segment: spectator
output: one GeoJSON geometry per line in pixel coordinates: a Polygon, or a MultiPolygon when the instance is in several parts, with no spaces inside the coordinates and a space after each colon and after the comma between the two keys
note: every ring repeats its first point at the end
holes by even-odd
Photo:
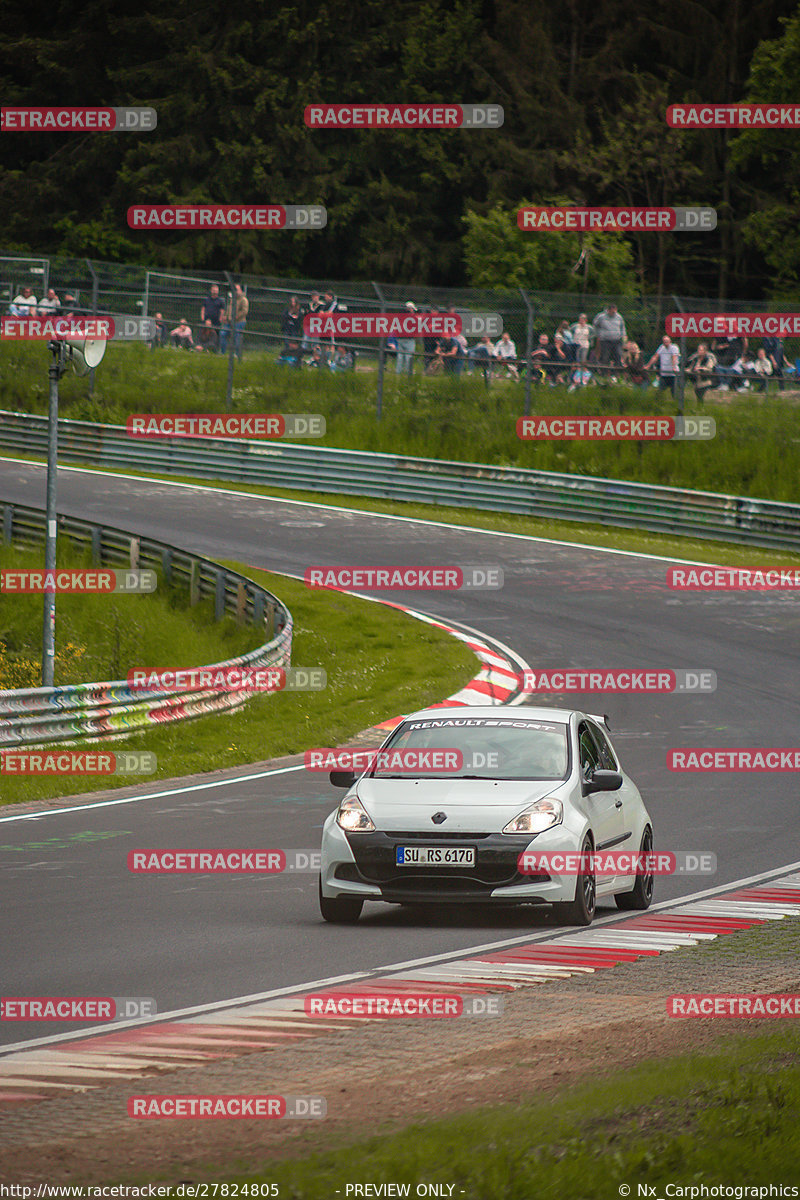
{"type": "Polygon", "coordinates": [[[21,317],[35,316],[37,309],[37,302],[36,297],[32,294],[30,286],[23,286],[21,291],[13,300],[10,306],[9,311],[10,315],[21,317]]]}
{"type": "Polygon", "coordinates": [[[766,393],[768,382],[773,373],[773,364],[763,347],[758,349],[756,358],[752,368],[753,372],[759,379],[755,389],[760,393],[766,393]]]}
{"type": "Polygon", "coordinates": [[[747,351],[743,351],[735,361],[730,369],[731,382],[737,392],[742,393],[748,391],[750,387],[750,379],[755,377],[755,361],[749,357],[747,351]]]}
{"type": "Polygon", "coordinates": [[[195,349],[201,351],[216,353],[219,348],[219,333],[214,327],[210,316],[203,323],[195,349]]]}
{"type": "Polygon", "coordinates": [[[680,358],[680,354],[677,346],[673,344],[671,339],[668,335],[664,335],[662,342],[644,368],[649,369],[657,359],[658,361],[658,391],[668,389],[674,398],[675,383],[680,358]]]}
{"type": "Polygon", "coordinates": [[[592,333],[592,327],[588,325],[587,315],[584,313],[580,315],[578,320],[571,328],[572,337],[575,348],[575,361],[582,364],[586,362],[588,357],[592,333]]]}
{"type": "Polygon", "coordinates": [[[226,352],[228,337],[230,336],[232,320],[235,328],[235,354],[241,361],[242,353],[242,337],[249,308],[249,302],[243,291],[241,284],[234,284],[235,292],[234,296],[229,298],[225,314],[226,324],[220,329],[220,349],[222,353],[226,352]]]}
{"type": "Polygon", "coordinates": [[[320,369],[324,368],[328,365],[327,360],[323,354],[321,344],[314,344],[311,357],[308,361],[308,366],[312,368],[320,369]]]}
{"type": "MultiPolygon", "coordinates": [[[[305,308],[304,314],[317,315],[324,309],[319,291],[311,291],[309,304],[305,308]]],[[[304,334],[302,345],[304,351],[310,347],[312,340],[312,335],[308,334],[304,334]]]]}
{"type": "Polygon", "coordinates": [[[291,296],[288,305],[281,318],[281,332],[284,338],[284,350],[289,343],[302,341],[304,332],[303,327],[304,313],[296,296],[291,296]]]}
{"type": "Polygon", "coordinates": [[[276,363],[283,365],[288,365],[300,370],[302,363],[302,346],[299,340],[285,342],[281,352],[276,363]]]}
{"type": "Polygon", "coordinates": [[[549,362],[551,357],[549,343],[549,337],[545,334],[540,334],[538,340],[538,345],[531,353],[531,357],[532,379],[537,382],[544,383],[547,378],[547,373],[546,366],[549,362]]]}
{"type": "MultiPolygon", "coordinates": [[[[167,323],[163,318],[162,313],[158,312],[154,316],[156,328],[154,339],[150,342],[151,351],[157,348],[166,346],[169,338],[167,323]]],[[[67,295],[65,298],[65,304],[68,299],[75,299],[67,295]]]]}
{"type": "Polygon", "coordinates": [[[785,362],[783,342],[783,338],[777,336],[773,337],[771,336],[763,339],[762,345],[772,366],[772,374],[778,381],[778,386],[780,391],[784,391],[784,368],[785,362]]]}
{"type": "Polygon", "coordinates": [[[77,307],[77,303],[75,297],[70,293],[66,293],[63,301],[62,310],[68,312],[75,311],[77,307]]]}
{"type": "Polygon", "coordinates": [[[450,374],[457,374],[456,366],[460,352],[460,348],[458,343],[455,338],[448,335],[444,335],[439,338],[436,353],[441,356],[445,373],[450,374]]]}
{"type": "MultiPolygon", "coordinates": [[[[413,371],[416,342],[414,338],[405,337],[397,339],[396,373],[412,375],[413,371]]],[[[410,314],[418,311],[416,306],[411,300],[405,303],[405,308],[410,314]]]]}
{"type": "MultiPolygon", "coordinates": [[[[428,369],[431,364],[435,360],[438,341],[438,335],[423,337],[423,371],[428,374],[428,369]]],[[[430,306],[429,311],[433,314],[438,314],[440,310],[435,306],[430,306]]]]}
{"type": "Polygon", "coordinates": [[[568,321],[564,319],[559,325],[555,333],[555,337],[561,337],[563,344],[563,349],[567,357],[568,361],[572,362],[576,361],[576,347],[573,336],[572,330],[568,321]]]}
{"type": "Polygon", "coordinates": [[[715,385],[715,370],[717,366],[717,360],[714,354],[708,350],[705,343],[700,343],[696,351],[687,361],[687,374],[693,384],[698,403],[703,405],[706,392],[715,385]]]}
{"type": "Polygon", "coordinates": [[[186,350],[190,350],[194,347],[194,343],[191,330],[186,319],[181,317],[180,323],[174,329],[170,331],[171,344],[176,348],[181,348],[186,350]]]}
{"type": "MultiPolygon", "coordinates": [[[[322,307],[322,313],[331,313],[338,310],[340,307],[338,300],[330,287],[327,287],[324,292],[322,307]]],[[[330,334],[330,342],[331,352],[333,352],[335,345],[335,339],[333,334],[330,334]]]]}
{"type": "Polygon", "coordinates": [[[574,392],[579,386],[587,386],[592,383],[596,382],[593,374],[584,363],[575,368],[572,372],[570,378],[570,384],[568,388],[568,392],[574,392]]]}
{"type": "Polygon", "coordinates": [[[481,368],[485,379],[488,379],[488,374],[495,356],[495,346],[488,335],[484,335],[478,343],[467,351],[467,361],[468,365],[481,368]]]}
{"type": "Polygon", "coordinates": [[[515,344],[511,339],[509,334],[506,330],[501,336],[500,341],[495,345],[494,356],[495,360],[501,365],[506,367],[507,375],[517,380],[520,378],[517,366],[517,353],[515,344]]]}
{"type": "Polygon", "coordinates": [[[637,343],[630,339],[626,344],[622,356],[622,364],[632,384],[636,387],[646,387],[648,382],[648,374],[642,353],[637,343]]]}
{"type": "MultiPolygon", "coordinates": [[[[452,339],[455,343],[457,348],[452,360],[452,371],[456,376],[460,376],[464,365],[467,351],[467,340],[463,333],[452,334],[452,339]]],[[[457,316],[455,305],[451,305],[447,310],[449,315],[457,316]]]]}
{"type": "Polygon", "coordinates": [[[59,312],[61,308],[61,302],[53,288],[49,288],[45,299],[44,297],[39,304],[39,311],[40,315],[45,315],[59,312]]]}
{"type": "Polygon", "coordinates": [[[627,334],[624,319],[618,312],[616,304],[610,303],[594,318],[593,329],[597,339],[598,359],[601,365],[621,366],[621,351],[623,343],[627,340],[627,334]]]}
{"type": "Polygon", "coordinates": [[[734,374],[740,375],[742,371],[734,372],[734,364],[742,355],[747,343],[738,338],[725,336],[717,336],[711,344],[711,353],[715,355],[717,362],[716,374],[719,384],[720,390],[728,390],[729,382],[734,382],[732,378],[734,374]]]}
{"type": "MultiPolygon", "coordinates": [[[[212,284],[206,297],[201,307],[200,318],[203,326],[209,319],[214,330],[219,333],[225,307],[225,301],[219,296],[219,288],[217,284],[212,284]]],[[[216,340],[219,346],[219,335],[216,340]]]]}
{"type": "Polygon", "coordinates": [[[352,354],[344,345],[339,345],[330,364],[331,369],[339,372],[352,370],[354,367],[354,359],[352,354]]]}
{"type": "Polygon", "coordinates": [[[552,386],[566,383],[569,369],[570,361],[565,349],[563,337],[560,333],[555,333],[554,344],[550,354],[550,360],[546,370],[552,386]]]}

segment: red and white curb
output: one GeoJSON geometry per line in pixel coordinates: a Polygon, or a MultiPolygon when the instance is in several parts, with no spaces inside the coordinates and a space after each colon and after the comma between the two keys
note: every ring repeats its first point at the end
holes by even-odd
{"type": "MultiPolygon", "coordinates": [[[[476,656],[481,664],[481,670],[465,687],[443,701],[428,706],[432,708],[468,705],[505,705],[513,701],[520,693],[523,681],[522,673],[515,666],[511,658],[506,656],[474,632],[467,633],[438,619],[397,603],[380,601],[417,619],[443,630],[464,643],[476,656]]],[[[378,724],[375,729],[390,730],[400,723],[403,718],[399,716],[378,724]]],[[[528,664],[521,664],[524,669],[528,664]]]]}
{"type": "MultiPolygon", "coordinates": [[[[676,905],[531,942],[481,950],[469,957],[372,976],[314,989],[327,993],[381,994],[406,989],[418,993],[470,996],[508,992],[533,985],[614,968],[784,918],[800,917],[800,872],[718,895],[698,897],[676,905]]],[[[130,1080],[209,1062],[282,1047],[294,1042],[360,1026],[372,1017],[342,1018],[327,1021],[305,1015],[303,991],[295,995],[235,1006],[186,1019],[175,1019],[4,1054],[0,1059],[0,1104],[22,1103],[76,1091],[84,1092],[118,1080],[130,1080]]]]}

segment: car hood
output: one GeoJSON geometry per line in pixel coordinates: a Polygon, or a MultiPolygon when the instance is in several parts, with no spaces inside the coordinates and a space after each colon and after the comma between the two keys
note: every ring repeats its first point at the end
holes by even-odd
{"type": "Polygon", "coordinates": [[[561,792],[565,781],[506,781],[447,779],[405,780],[401,779],[385,780],[364,779],[357,784],[357,795],[379,830],[410,831],[424,831],[439,835],[458,831],[471,832],[499,830],[522,810],[538,799],[561,792]],[[437,812],[444,812],[447,819],[437,824],[432,823],[431,818],[437,812]]]}

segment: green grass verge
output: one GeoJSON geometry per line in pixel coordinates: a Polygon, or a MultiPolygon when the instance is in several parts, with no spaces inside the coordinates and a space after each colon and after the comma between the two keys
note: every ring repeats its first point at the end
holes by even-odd
{"type": "MultiPolygon", "coordinates": [[[[119,744],[126,749],[144,749],[156,753],[159,770],[147,779],[169,778],[235,767],[281,755],[298,753],[312,746],[338,745],[375,722],[440,701],[461,688],[476,673],[477,661],[471,651],[448,634],[388,607],[333,592],[310,590],[301,582],[228,561],[226,565],[261,583],[287,604],[294,618],[293,665],[320,666],[327,671],[328,687],[322,692],[290,692],[253,697],[238,713],[205,717],[135,735],[119,744]]],[[[77,794],[138,782],[130,777],[13,778],[4,775],[0,792],[1,804],[77,794]]],[[[149,641],[146,662],[141,647],[135,647],[129,666],[189,666],[219,659],[208,657],[177,663],[174,656],[152,659],[149,641]]],[[[38,641],[41,616],[31,634],[31,654],[38,641]]],[[[135,597],[119,597],[120,605],[129,604],[135,597]]]]}
{"type": "MultiPolygon", "coordinates": [[[[514,423],[523,410],[523,385],[498,380],[487,393],[481,377],[401,379],[387,371],[381,421],[375,421],[375,373],[337,375],[289,371],[275,365],[274,354],[253,353],[236,365],[234,403],[237,411],[293,411],[321,413],[328,423],[323,445],[599,476],[792,501],[800,499],[800,427],[796,397],[771,392],[768,397],[730,395],[729,404],[706,406],[717,422],[717,437],[711,442],[659,443],[617,442],[520,442],[514,423]]],[[[153,354],[141,345],[111,345],[96,378],[94,396],[88,396],[87,381],[66,374],[61,385],[61,412],[64,417],[121,424],[130,412],[218,412],[224,405],[227,364],[221,357],[166,351],[153,354]]],[[[563,389],[534,389],[534,412],[554,414],[660,413],[677,411],[674,402],[657,396],[654,388],[639,393],[624,387],[602,387],[569,394],[563,389]]],[[[0,347],[0,408],[43,413],[47,404],[47,357],[40,343],[7,342],[0,347]]],[[[686,412],[697,411],[690,391],[686,412]]]]}
{"type": "Polygon", "coordinates": [[[779,1032],[721,1040],[709,1051],[650,1061],[597,1079],[590,1070],[584,1082],[559,1095],[512,1105],[484,1107],[450,1119],[428,1121],[340,1148],[300,1159],[285,1159],[247,1166],[240,1161],[191,1170],[190,1178],[254,1184],[275,1183],[284,1200],[325,1200],[344,1193],[345,1182],[409,1184],[412,1197],[419,1182],[453,1183],[453,1195],[486,1200],[576,1197],[591,1200],[638,1194],[637,1188],[649,1183],[662,1198],[667,1183],[686,1185],[796,1184],[800,1167],[800,1029],[787,1019],[779,1032]]]}

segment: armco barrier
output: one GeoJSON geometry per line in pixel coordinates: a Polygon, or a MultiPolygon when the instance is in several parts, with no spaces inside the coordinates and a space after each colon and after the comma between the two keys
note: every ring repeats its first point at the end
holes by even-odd
{"type": "MultiPolygon", "coordinates": [[[[144,691],[130,688],[125,680],[43,688],[0,691],[0,747],[34,746],[88,739],[105,740],[123,738],[137,730],[240,707],[250,694],[239,690],[144,691]]],[[[187,584],[192,603],[212,595],[217,620],[227,613],[264,629],[269,640],[248,654],[203,668],[207,670],[283,667],[290,665],[293,623],[290,612],[277,597],[250,580],[211,561],[157,541],[93,523],[59,515],[58,528],[74,544],[90,549],[94,566],[122,564],[133,569],[159,569],[167,582],[187,584]]],[[[0,501],[0,513],[3,542],[21,545],[43,544],[45,536],[45,511],[0,501]]]]}
{"type": "MultiPolygon", "coordinates": [[[[64,462],[84,463],[112,468],[328,492],[518,513],[543,518],[594,523],[761,546],[794,550],[800,548],[800,505],[600,478],[274,442],[194,438],[145,439],[129,437],[124,427],[61,419],[59,423],[59,459],[64,462]]],[[[47,417],[0,411],[0,451],[46,455],[47,417]]]]}

